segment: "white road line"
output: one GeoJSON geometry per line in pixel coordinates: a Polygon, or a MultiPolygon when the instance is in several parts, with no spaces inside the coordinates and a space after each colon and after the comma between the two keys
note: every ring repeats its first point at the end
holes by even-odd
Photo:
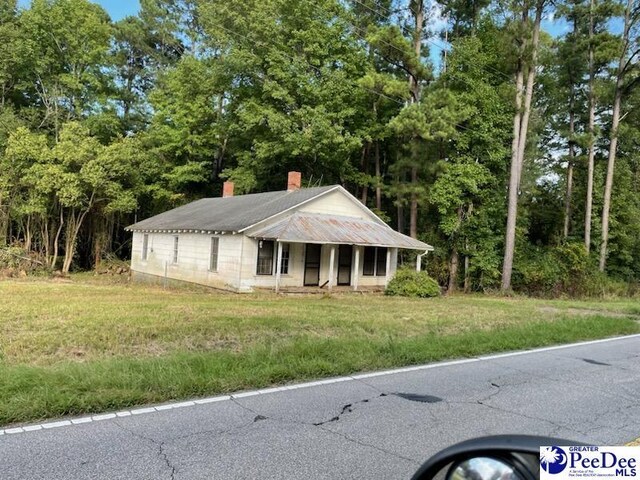
{"type": "Polygon", "coordinates": [[[20,427],[0,429],[0,436],[64,427],[134,415],[138,416],[170,410],[261,395],[270,394],[343,382],[418,371],[500,359],[524,355],[548,352],[584,346],[636,338],[640,338],[640,334],[630,335],[541,348],[536,349],[503,353],[429,364],[380,371],[333,378],[309,382],[256,390],[239,392],[231,394],[190,400],[135,409],[121,411],[40,424],[27,425],[20,427]]]}

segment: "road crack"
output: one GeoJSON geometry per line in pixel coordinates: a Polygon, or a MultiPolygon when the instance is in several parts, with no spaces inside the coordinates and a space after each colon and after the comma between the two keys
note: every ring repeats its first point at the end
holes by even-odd
{"type": "Polygon", "coordinates": [[[158,456],[160,460],[164,463],[169,471],[170,476],[170,480],[176,480],[177,468],[171,461],[167,452],[165,451],[166,441],[159,441],[151,437],[143,435],[135,431],[128,428],[116,421],[112,422],[121,429],[134,437],[144,440],[152,444],[157,447],[158,451],[158,456]]]}
{"type": "MultiPolygon", "coordinates": [[[[315,423],[312,424],[315,426],[321,426],[327,423],[335,422],[340,420],[340,419],[344,414],[353,412],[353,404],[350,403],[343,406],[339,414],[327,420],[315,423]]],[[[364,400],[360,402],[368,402],[368,400],[364,400]]]]}

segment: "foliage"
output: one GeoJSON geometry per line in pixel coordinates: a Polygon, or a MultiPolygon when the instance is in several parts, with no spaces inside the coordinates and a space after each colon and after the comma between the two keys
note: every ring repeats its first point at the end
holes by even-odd
{"type": "Polygon", "coordinates": [[[535,296],[563,296],[567,295],[575,297],[604,297],[627,296],[632,295],[633,291],[627,282],[614,279],[598,271],[594,259],[588,256],[582,243],[570,243],[551,248],[540,248],[523,257],[516,270],[517,274],[514,279],[514,287],[519,290],[535,296]]]}
{"type": "Polygon", "coordinates": [[[544,5],[546,13],[562,20],[568,31],[541,32],[536,69],[530,37],[537,2],[439,1],[430,8],[418,1],[260,0],[232,2],[193,0],[141,0],[139,14],[113,22],[102,7],[89,0],[34,0],[23,6],[15,0],[0,0],[0,245],[17,244],[43,258],[50,268],[95,268],[103,257],[116,253],[126,259],[130,239],[123,226],[204,196],[218,196],[224,179],[234,180],[236,194],[283,189],[288,170],[302,171],[305,186],[340,183],[396,229],[437,246],[428,269],[450,290],[487,291],[500,285],[506,229],[507,197],[516,112],[516,72],[537,72],[517,199],[514,288],[540,295],[600,295],[621,282],[631,285],[640,281],[640,76],[637,23],[632,26],[626,52],[618,26],[623,22],[624,0],[567,0],[544,5]],[[572,280],[561,249],[585,240],[589,145],[594,144],[592,247],[601,242],[606,157],[614,134],[618,135],[604,278],[589,267],[572,280]],[[619,129],[611,131],[617,63],[621,54],[625,63],[619,129]],[[589,99],[592,95],[595,109],[593,130],[589,125],[589,99]],[[593,52],[593,85],[589,86],[589,51],[593,52]]]}
{"type": "Polygon", "coordinates": [[[440,295],[440,288],[437,282],[424,271],[419,272],[414,269],[405,267],[398,269],[385,290],[385,295],[424,298],[435,297],[440,295]]]}

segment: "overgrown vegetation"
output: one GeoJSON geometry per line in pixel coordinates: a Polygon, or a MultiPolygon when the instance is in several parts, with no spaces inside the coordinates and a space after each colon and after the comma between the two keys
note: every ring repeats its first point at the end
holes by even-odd
{"type": "Polygon", "coordinates": [[[222,180],[234,180],[237,193],[284,189],[287,170],[300,170],[307,185],[340,183],[399,230],[435,245],[437,258],[429,264],[429,273],[448,291],[520,290],[538,295],[582,295],[621,292],[640,279],[640,93],[638,41],[639,0],[550,0],[461,2],[409,0],[253,0],[229,2],[214,0],[143,0],[138,14],[113,22],[101,7],[87,0],[33,0],[19,9],[16,0],[0,0],[0,245],[19,245],[54,272],[96,268],[105,256],[127,257],[130,245],[123,226],[200,197],[219,195],[222,180]],[[562,250],[582,242],[588,254],[587,268],[564,263],[562,250]],[[542,22],[543,13],[555,21],[542,22]]]}
{"type": "Polygon", "coordinates": [[[422,298],[437,297],[440,293],[440,287],[435,279],[430,277],[427,272],[421,271],[419,272],[414,269],[405,267],[398,270],[385,289],[385,294],[391,296],[398,296],[422,298]]]}
{"type": "Polygon", "coordinates": [[[638,316],[640,312],[637,301],[550,301],[482,296],[450,296],[426,300],[374,295],[297,296],[253,295],[241,296],[198,289],[171,289],[127,284],[122,278],[84,275],[77,279],[3,281],[0,286],[0,425],[65,415],[75,415],[188,397],[200,396],[302,380],[460,357],[639,332],[638,316]]]}
{"type": "Polygon", "coordinates": [[[599,271],[595,260],[588,255],[582,244],[575,243],[546,248],[532,248],[521,256],[517,263],[518,267],[514,279],[514,288],[529,295],[550,297],[566,295],[576,297],[601,297],[632,296],[637,295],[640,290],[638,284],[612,278],[599,271]]]}

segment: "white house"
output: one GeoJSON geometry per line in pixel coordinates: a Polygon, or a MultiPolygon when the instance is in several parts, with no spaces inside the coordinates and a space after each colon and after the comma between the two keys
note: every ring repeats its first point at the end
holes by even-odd
{"type": "Polygon", "coordinates": [[[289,172],[288,190],[235,196],[232,182],[225,182],[222,197],[202,199],[149,218],[126,228],[133,233],[131,268],[134,279],[178,280],[241,292],[251,291],[255,288],[284,289],[288,288],[349,286],[356,290],[360,287],[384,287],[396,270],[398,249],[418,250],[418,269],[421,256],[434,249],[427,244],[396,232],[342,187],[338,185],[300,189],[301,176],[299,172],[289,172]]]}

